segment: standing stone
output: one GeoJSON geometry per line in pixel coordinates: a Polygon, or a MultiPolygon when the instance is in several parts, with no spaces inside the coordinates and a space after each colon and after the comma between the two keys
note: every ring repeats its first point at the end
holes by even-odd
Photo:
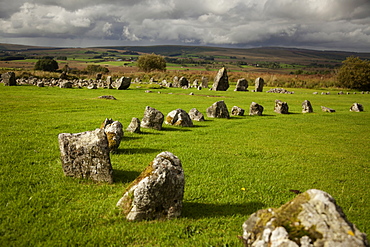
{"type": "Polygon", "coordinates": [[[68,81],[63,81],[59,83],[59,87],[62,88],[72,88],[73,84],[72,82],[68,81]]]}
{"type": "Polygon", "coordinates": [[[171,125],[185,127],[193,127],[193,123],[188,113],[185,111],[181,109],[177,109],[172,111],[166,116],[165,123],[171,125]]]}
{"type": "Polygon", "coordinates": [[[104,130],[106,134],[108,142],[108,145],[111,153],[117,151],[118,148],[124,135],[123,128],[122,124],[118,121],[114,121],[110,123],[105,125],[104,130]]]}
{"type": "Polygon", "coordinates": [[[100,129],[96,129],[95,131],[88,131],[74,134],[68,133],[62,133],[58,135],[59,146],[61,154],[62,167],[65,175],[68,176],[80,178],[91,179],[97,182],[104,182],[113,183],[112,168],[110,160],[108,141],[104,130],[100,129]]]}
{"type": "Polygon", "coordinates": [[[279,100],[275,100],[275,105],[274,110],[276,113],[283,114],[288,114],[289,112],[288,113],[289,108],[287,103],[285,102],[283,102],[279,100]]]}
{"type": "Polygon", "coordinates": [[[107,84],[108,89],[113,89],[112,82],[112,77],[111,76],[107,76],[106,82],[107,84]]]}
{"type": "Polygon", "coordinates": [[[214,79],[214,83],[212,87],[212,90],[217,91],[226,91],[229,87],[228,77],[226,68],[224,67],[218,71],[218,72],[215,78],[214,79]]]}
{"type": "Polygon", "coordinates": [[[2,73],[1,77],[3,81],[5,87],[6,86],[16,86],[16,82],[15,73],[13,72],[7,72],[3,74],[2,73]]]}
{"type": "Polygon", "coordinates": [[[250,106],[249,113],[249,115],[255,115],[262,116],[262,115],[264,108],[264,107],[255,102],[252,102],[250,106]]]}
{"type": "Polygon", "coordinates": [[[199,84],[197,79],[196,78],[193,82],[193,83],[192,87],[197,88],[198,88],[199,84]]]}
{"type": "Polygon", "coordinates": [[[312,113],[313,111],[312,105],[311,105],[310,101],[306,100],[302,103],[302,113],[312,113]]]}
{"type": "Polygon", "coordinates": [[[324,106],[321,106],[321,108],[323,112],[327,112],[331,113],[335,112],[335,110],[324,106]]]}
{"type": "Polygon", "coordinates": [[[158,130],[161,130],[164,119],[164,115],[158,110],[154,108],[147,106],[144,112],[144,116],[141,122],[141,127],[146,128],[150,128],[158,130]]]}
{"type": "Polygon", "coordinates": [[[102,74],[101,73],[97,73],[96,76],[96,80],[101,80],[102,78],[102,74]]]}
{"type": "Polygon", "coordinates": [[[357,103],[352,103],[354,104],[350,107],[350,111],[357,112],[362,112],[363,110],[363,106],[361,104],[357,103]]]}
{"type": "Polygon", "coordinates": [[[176,88],[180,87],[179,78],[176,76],[174,76],[173,79],[173,87],[177,87],[176,88]]]}
{"type": "Polygon", "coordinates": [[[194,121],[205,121],[204,116],[204,115],[195,108],[192,108],[189,112],[189,114],[190,118],[194,121]]]}
{"type": "Polygon", "coordinates": [[[183,88],[184,87],[188,88],[189,86],[189,82],[185,77],[181,77],[179,80],[179,87],[183,88]]]}
{"type": "Polygon", "coordinates": [[[133,221],[163,219],[172,219],[181,215],[183,197],[184,193],[185,180],[184,173],[180,159],[170,152],[166,151],[159,154],[156,157],[146,169],[140,174],[138,178],[131,183],[126,189],[122,198],[118,201],[117,206],[123,210],[127,220],[133,221]]]}
{"type": "Polygon", "coordinates": [[[121,77],[116,83],[116,88],[119,90],[125,90],[129,88],[131,83],[131,78],[127,77],[121,77]]]}
{"type": "Polygon", "coordinates": [[[142,132],[140,130],[140,120],[138,118],[134,117],[133,117],[129,125],[126,130],[127,131],[133,133],[138,133],[142,132]]]}
{"type": "Polygon", "coordinates": [[[234,116],[244,116],[244,114],[245,110],[237,106],[233,106],[231,110],[231,114],[234,116]]]}
{"type": "Polygon", "coordinates": [[[211,106],[207,108],[207,115],[208,117],[217,118],[230,118],[228,110],[226,105],[224,101],[219,101],[217,102],[216,102],[211,106]]]}
{"type": "Polygon", "coordinates": [[[203,76],[201,80],[201,87],[204,88],[208,88],[208,78],[204,76],[203,76]]]}
{"type": "Polygon", "coordinates": [[[240,79],[238,79],[236,87],[234,91],[248,91],[248,81],[244,78],[240,79]]]}
{"type": "Polygon", "coordinates": [[[256,77],[255,84],[255,92],[263,92],[264,83],[264,79],[260,77],[258,77],[257,79],[256,77]]]}
{"type": "Polygon", "coordinates": [[[315,246],[336,247],[345,247],[349,246],[364,247],[369,245],[366,235],[358,230],[355,225],[348,221],[340,206],[336,204],[335,199],[325,192],[317,189],[311,189],[299,195],[291,201],[277,209],[273,208],[260,210],[253,214],[243,223],[243,240],[246,246],[283,246],[296,247],[300,246],[311,247],[315,246]]]}

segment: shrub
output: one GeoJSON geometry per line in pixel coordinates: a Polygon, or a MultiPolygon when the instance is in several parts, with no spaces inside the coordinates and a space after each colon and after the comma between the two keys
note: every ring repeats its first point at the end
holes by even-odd
{"type": "Polygon", "coordinates": [[[156,70],[165,71],[166,69],[166,62],[164,58],[162,56],[154,54],[146,54],[140,56],[137,61],[137,65],[139,69],[145,72],[148,72],[156,70]]]}
{"type": "Polygon", "coordinates": [[[91,74],[96,73],[108,73],[109,71],[109,69],[100,65],[88,65],[85,70],[89,73],[91,74]]]}
{"type": "Polygon", "coordinates": [[[366,90],[370,90],[370,61],[366,60],[361,60],[360,58],[351,56],[346,59],[343,64],[339,70],[337,77],[338,86],[341,87],[355,89],[366,90]]]}
{"type": "Polygon", "coordinates": [[[59,67],[58,68],[58,64],[54,59],[48,58],[42,58],[44,59],[39,59],[36,63],[34,67],[35,70],[49,71],[52,72],[56,71],[59,67]]]}

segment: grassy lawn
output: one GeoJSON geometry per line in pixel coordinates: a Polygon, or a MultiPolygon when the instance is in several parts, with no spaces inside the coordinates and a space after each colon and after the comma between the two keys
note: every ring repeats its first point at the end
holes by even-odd
{"type": "Polygon", "coordinates": [[[112,246],[243,246],[237,236],[242,234],[242,225],[251,213],[263,208],[280,206],[296,196],[289,189],[304,191],[313,188],[324,190],[333,196],[351,221],[362,231],[370,235],[370,192],[368,188],[370,183],[370,94],[337,95],[333,90],[331,95],[313,95],[314,90],[302,89],[287,89],[296,93],[291,95],[232,91],[220,92],[190,89],[155,89],[153,93],[145,93],[145,88],[132,87],[125,91],[101,89],[94,90],[80,89],[40,88],[32,86],[6,87],[0,84],[0,189],[0,244],[6,246],[63,246],[72,245],[91,246],[95,245],[112,246]],[[218,100],[224,100],[230,110],[234,105],[244,108],[248,113],[249,105],[254,101],[265,107],[264,116],[233,116],[229,119],[214,119],[206,118],[206,122],[195,122],[194,128],[181,128],[164,125],[163,131],[144,129],[142,134],[126,133],[118,152],[111,155],[115,183],[111,185],[93,183],[89,181],[65,177],[61,167],[57,137],[60,132],[77,133],[98,128],[105,118],[112,118],[121,122],[126,129],[132,117],[142,118],[145,106],[149,105],[159,110],[165,115],[174,109],[181,108],[187,111],[195,107],[206,116],[206,108],[218,100]],[[170,151],[180,158],[185,172],[186,181],[183,213],[180,218],[168,221],[127,222],[115,205],[122,195],[126,186],[162,151],[170,151]],[[273,112],[275,98],[288,103],[291,114],[279,115],[273,112]],[[301,104],[306,99],[311,101],[315,111],[311,114],[301,114],[301,104]],[[349,112],[349,107],[355,102],[363,104],[365,111],[359,113],[349,112]],[[336,113],[323,113],[319,106],[325,106],[335,109],[336,113]],[[97,99],[102,95],[113,95],[117,101],[97,99]]]}

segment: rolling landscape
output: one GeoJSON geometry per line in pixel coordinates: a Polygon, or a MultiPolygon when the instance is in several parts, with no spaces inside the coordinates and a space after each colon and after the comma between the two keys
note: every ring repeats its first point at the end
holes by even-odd
{"type": "Polygon", "coordinates": [[[7,246],[244,246],[240,238],[243,233],[242,226],[252,213],[262,209],[278,208],[296,197],[300,193],[314,188],[330,193],[348,218],[362,233],[370,234],[370,194],[369,189],[370,175],[370,94],[358,90],[339,87],[336,78],[338,70],[346,58],[352,56],[370,60],[370,53],[311,50],[275,47],[244,49],[192,46],[125,46],[74,48],[61,48],[0,44],[0,75],[14,70],[16,78],[59,79],[64,68],[68,68],[68,80],[95,80],[97,75],[86,70],[89,65],[98,65],[107,69],[103,74],[103,80],[110,76],[115,80],[123,76],[133,78],[128,90],[107,89],[66,88],[20,84],[16,86],[5,86],[0,83],[0,189],[0,244],[7,246]],[[116,205],[126,189],[154,159],[157,154],[168,150],[181,160],[185,176],[185,190],[181,217],[170,220],[148,220],[133,222],[126,220],[124,213],[116,205]],[[66,177],[63,173],[58,140],[59,133],[78,133],[98,129],[107,117],[123,123],[124,137],[117,151],[110,154],[114,180],[112,184],[97,183],[90,180],[66,177]],[[133,117],[142,119],[145,107],[150,106],[166,114],[178,108],[188,111],[195,107],[206,117],[204,122],[194,122],[194,127],[181,127],[164,124],[162,130],[142,128],[140,133],[129,133],[126,129],[133,117]],[[162,86],[162,80],[172,81],[174,76],[187,77],[191,83],[204,77],[208,78],[210,88],[218,70],[227,67],[230,85],[227,91],[191,88],[186,89],[162,86]],[[164,56],[167,64],[166,71],[143,72],[137,69],[137,57],[150,52],[164,56]],[[224,101],[229,110],[235,105],[245,109],[245,114],[240,116],[231,115],[229,119],[207,117],[206,109],[217,101],[224,101]],[[58,62],[59,69],[53,72],[34,70],[35,62],[44,57],[51,57],[58,62]],[[279,114],[274,111],[274,104],[277,99],[289,104],[289,114],[279,114]],[[247,113],[252,102],[256,102],[264,107],[263,116],[251,116],[247,113]],[[249,91],[233,91],[239,78],[246,78],[249,84],[249,91]],[[257,76],[265,79],[264,92],[252,92],[257,76]],[[309,99],[313,107],[313,113],[302,113],[302,103],[309,99]],[[361,112],[348,111],[353,103],[361,103],[365,109],[361,112]],[[277,87],[286,89],[293,94],[266,93],[277,87]],[[100,99],[101,95],[112,95],[116,100],[100,99]],[[321,106],[336,109],[331,113],[322,111],[321,106]]]}

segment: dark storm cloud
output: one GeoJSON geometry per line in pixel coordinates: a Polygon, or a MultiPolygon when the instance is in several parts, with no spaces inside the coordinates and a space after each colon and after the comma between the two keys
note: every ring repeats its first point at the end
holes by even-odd
{"type": "Polygon", "coordinates": [[[122,45],[183,44],[192,44],[247,47],[254,46],[289,46],[319,49],[332,49],[362,51],[370,51],[370,1],[366,0],[206,0],[130,0],[126,1],[118,0],[103,1],[99,0],[33,0],[25,1],[15,0],[8,3],[0,3],[0,42],[6,42],[61,46],[122,45]]]}

